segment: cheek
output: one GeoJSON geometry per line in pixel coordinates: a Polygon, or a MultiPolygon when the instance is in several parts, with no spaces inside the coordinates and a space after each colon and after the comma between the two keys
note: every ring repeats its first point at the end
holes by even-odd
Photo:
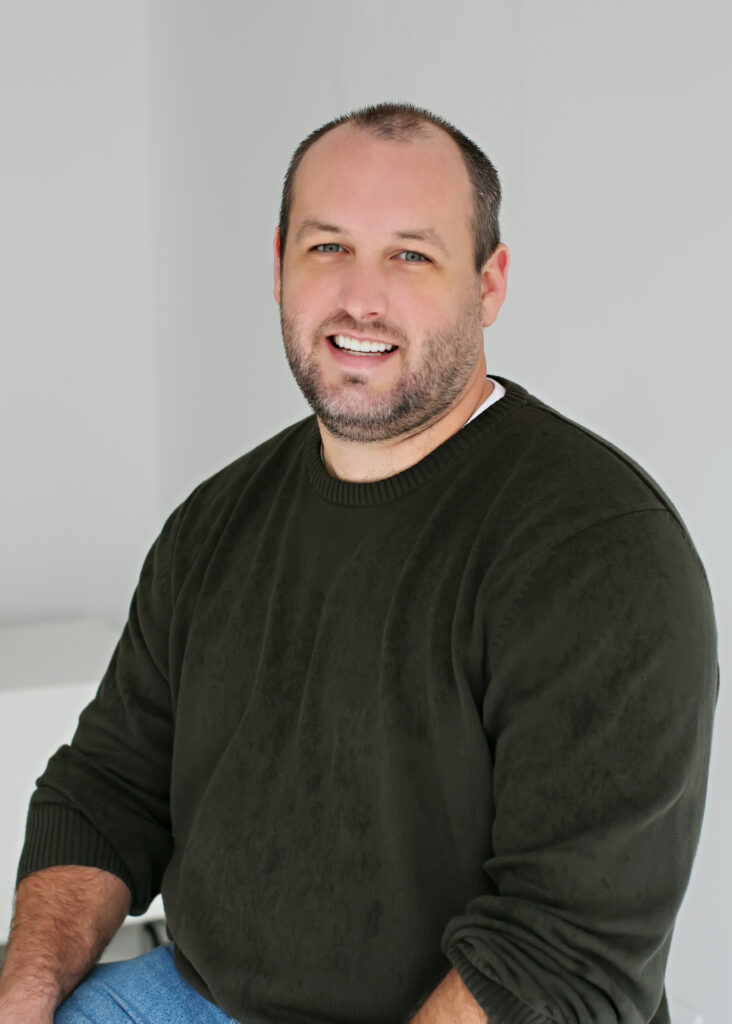
{"type": "Polygon", "coordinates": [[[282,294],[288,315],[304,319],[307,323],[319,321],[332,310],[334,300],[332,288],[328,288],[326,283],[319,279],[308,278],[303,275],[290,275],[283,275],[282,294]]]}
{"type": "Polygon", "coordinates": [[[419,335],[428,335],[440,330],[450,323],[453,315],[451,304],[441,295],[436,294],[434,290],[426,289],[421,290],[401,296],[401,301],[395,301],[392,307],[392,318],[398,320],[409,333],[419,335]]]}

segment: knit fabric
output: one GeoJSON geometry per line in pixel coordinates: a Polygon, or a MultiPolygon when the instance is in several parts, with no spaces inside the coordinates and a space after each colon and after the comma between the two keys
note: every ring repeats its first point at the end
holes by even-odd
{"type": "Polygon", "coordinates": [[[83,712],[73,741],[53,755],[32,799],[19,876],[52,864],[89,863],[117,873],[130,887],[136,914],[162,889],[178,970],[191,985],[231,1016],[250,1023],[398,1024],[454,965],[492,1024],[636,1024],[665,1023],[664,972],[676,913],[687,884],[702,820],[718,669],[714,611],[704,568],[676,509],[655,481],[627,455],[506,379],[493,374],[507,393],[416,465],[388,479],[360,484],[329,477],[320,458],[320,438],[314,416],[297,422],[204,482],[172,513],[146,559],[124,631],[93,703],[83,712]]]}

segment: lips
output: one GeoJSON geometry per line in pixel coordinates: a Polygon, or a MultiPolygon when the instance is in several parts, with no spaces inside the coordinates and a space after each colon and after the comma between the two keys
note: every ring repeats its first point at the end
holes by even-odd
{"type": "Polygon", "coordinates": [[[351,351],[382,351],[389,350],[396,347],[394,342],[373,338],[363,338],[349,333],[340,332],[328,336],[331,341],[336,344],[337,347],[351,351]]]}
{"type": "MultiPolygon", "coordinates": [[[[355,351],[344,348],[338,345],[335,340],[336,335],[326,336],[328,347],[336,361],[342,365],[352,368],[364,368],[370,365],[382,364],[398,351],[398,346],[395,346],[388,351],[379,352],[365,351],[355,351]]],[[[386,345],[390,343],[374,340],[374,344],[386,345]]],[[[357,339],[365,341],[372,341],[372,339],[357,339]]]]}

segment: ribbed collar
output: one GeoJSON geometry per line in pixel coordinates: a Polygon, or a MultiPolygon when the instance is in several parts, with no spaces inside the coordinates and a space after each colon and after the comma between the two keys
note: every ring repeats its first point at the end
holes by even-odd
{"type": "Polygon", "coordinates": [[[322,462],[320,452],[321,439],[316,418],[312,416],[311,427],[305,439],[305,460],[311,482],[320,496],[330,503],[356,507],[370,507],[387,503],[414,491],[456,460],[500,421],[527,403],[531,396],[525,389],[516,383],[490,372],[490,376],[506,388],[505,395],[417,463],[402,472],[381,480],[369,482],[349,482],[329,476],[322,462]]]}

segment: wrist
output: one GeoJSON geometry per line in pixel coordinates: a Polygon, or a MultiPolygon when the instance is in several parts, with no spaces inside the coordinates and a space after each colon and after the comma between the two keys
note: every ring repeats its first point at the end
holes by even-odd
{"type": "Polygon", "coordinates": [[[63,999],[65,994],[58,979],[49,972],[39,971],[36,964],[34,970],[24,971],[14,969],[15,965],[6,961],[4,968],[0,974],[0,1005],[3,1009],[8,1008],[19,1007],[39,1013],[53,1012],[63,999]]]}
{"type": "Polygon", "coordinates": [[[63,998],[57,993],[53,994],[25,985],[6,985],[0,981],[0,1013],[5,1021],[4,1014],[16,1012],[18,1020],[47,1019],[52,1020],[55,1011],[63,998]]]}

